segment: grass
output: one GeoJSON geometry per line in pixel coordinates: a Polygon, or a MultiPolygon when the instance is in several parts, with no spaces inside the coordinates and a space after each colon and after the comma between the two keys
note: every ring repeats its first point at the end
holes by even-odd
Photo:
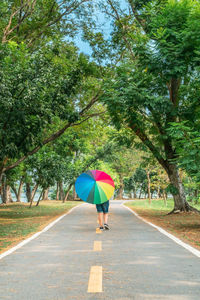
{"type": "MultiPolygon", "coordinates": [[[[150,205],[148,199],[140,200],[134,200],[133,202],[129,202],[130,204],[130,206],[135,207],[149,209],[157,211],[162,211],[167,213],[171,211],[173,209],[174,205],[173,199],[168,199],[166,205],[165,204],[163,200],[152,199],[152,203],[150,205]]],[[[200,204],[196,205],[190,204],[194,207],[200,210],[200,204]]],[[[128,202],[127,205],[129,206],[128,202]]]]}
{"type": "Polygon", "coordinates": [[[60,201],[46,201],[40,203],[39,207],[33,206],[30,210],[29,204],[21,203],[14,203],[6,205],[0,205],[0,253],[1,253],[36,232],[41,230],[43,228],[49,223],[59,216],[63,214],[73,207],[80,203],[76,201],[67,201],[65,204],[60,201]]]}
{"type": "MultiPolygon", "coordinates": [[[[154,224],[158,225],[187,243],[200,250],[200,215],[196,214],[192,212],[188,213],[183,213],[168,215],[166,214],[173,209],[173,199],[167,200],[167,207],[162,200],[152,200],[151,206],[146,199],[144,200],[138,200],[131,202],[127,202],[126,205],[132,209],[140,215],[140,216],[154,224]]],[[[192,205],[200,210],[200,205],[192,205]]]]}

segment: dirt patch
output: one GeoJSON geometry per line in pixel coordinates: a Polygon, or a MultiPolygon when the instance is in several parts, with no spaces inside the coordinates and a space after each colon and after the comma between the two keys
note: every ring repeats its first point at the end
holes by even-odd
{"type": "Polygon", "coordinates": [[[199,250],[200,250],[200,215],[193,213],[182,213],[170,215],[166,215],[166,211],[157,211],[149,209],[147,210],[140,208],[135,207],[133,208],[135,209],[131,208],[136,212],[142,217],[148,221],[163,228],[164,229],[168,232],[179,238],[183,241],[189,244],[199,250]]]}

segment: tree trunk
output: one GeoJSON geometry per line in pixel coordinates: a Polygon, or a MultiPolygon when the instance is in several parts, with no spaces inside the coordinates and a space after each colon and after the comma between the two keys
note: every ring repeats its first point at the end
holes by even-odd
{"type": "Polygon", "coordinates": [[[31,203],[31,197],[32,199],[31,194],[31,188],[30,183],[26,183],[26,195],[28,204],[30,201],[31,203]]]}
{"type": "Polygon", "coordinates": [[[134,199],[138,198],[137,197],[136,191],[132,192],[134,193],[134,199]]]}
{"type": "Polygon", "coordinates": [[[23,182],[21,178],[20,183],[18,189],[18,191],[13,184],[11,187],[14,193],[16,198],[16,202],[21,202],[21,195],[23,187],[23,182]]]}
{"type": "Polygon", "coordinates": [[[195,198],[198,197],[198,189],[195,189],[194,192],[194,196],[195,198]]]}
{"type": "MultiPolygon", "coordinates": [[[[167,173],[171,184],[177,189],[177,193],[173,195],[174,201],[174,208],[171,213],[183,211],[194,211],[199,213],[200,212],[196,209],[190,206],[186,199],[183,186],[179,175],[178,169],[176,165],[171,163],[172,159],[176,158],[172,143],[170,139],[165,139],[163,142],[163,147],[164,145],[166,159],[164,159],[161,155],[158,148],[156,148],[152,142],[151,142],[146,134],[138,125],[134,123],[134,124],[130,123],[130,127],[134,132],[140,139],[149,149],[160,164],[165,170],[167,173]]],[[[168,118],[167,122],[173,122],[174,120],[169,115],[168,118]]],[[[160,124],[160,122],[157,123],[158,128],[162,130],[163,132],[163,129],[160,124]]],[[[176,91],[176,96],[177,94],[177,89],[175,89],[176,91]]],[[[174,98],[174,95],[172,95],[172,98],[174,98]]]]}
{"type": "Polygon", "coordinates": [[[42,197],[43,195],[44,197],[44,193],[45,192],[41,191],[40,195],[37,201],[36,206],[39,206],[40,201],[42,197]]]}
{"type": "Polygon", "coordinates": [[[60,183],[59,181],[59,200],[63,200],[65,198],[64,195],[63,184],[62,180],[60,183]]]}
{"type": "Polygon", "coordinates": [[[72,184],[70,184],[66,192],[66,194],[63,200],[63,204],[66,200],[67,201],[70,190],[72,186],[72,184]]]}
{"type": "Polygon", "coordinates": [[[198,188],[197,190],[196,188],[194,193],[195,197],[195,202],[193,203],[198,204],[199,192],[198,188]]]}
{"type": "MultiPolygon", "coordinates": [[[[33,190],[31,194],[30,204],[29,208],[31,208],[33,203],[34,198],[36,193],[37,187],[38,189],[38,185],[37,183],[33,190]]],[[[35,206],[38,206],[39,202],[43,194],[43,189],[40,194],[39,198],[37,202],[38,204],[35,206]]]]}
{"type": "Polygon", "coordinates": [[[14,202],[13,201],[11,193],[10,186],[5,183],[3,186],[2,198],[2,202],[5,204],[10,203],[14,202]]]}
{"type": "Polygon", "coordinates": [[[8,202],[8,197],[7,190],[8,192],[7,187],[6,180],[3,185],[3,189],[2,198],[3,203],[7,204],[8,202]]]}
{"type": "MultiPolygon", "coordinates": [[[[11,186],[12,189],[15,195],[16,199],[17,200],[18,196],[18,192],[16,188],[14,187],[16,186],[11,186]]],[[[18,202],[19,201],[17,201],[17,202],[18,202]]]]}
{"type": "Polygon", "coordinates": [[[3,174],[2,177],[0,181],[0,194],[2,202],[3,204],[3,174]]]}
{"type": "Polygon", "coordinates": [[[150,206],[151,204],[151,191],[150,190],[151,186],[150,175],[150,171],[148,170],[146,170],[147,179],[148,187],[148,196],[150,206]]]}
{"type": "Polygon", "coordinates": [[[140,189],[139,195],[139,199],[141,199],[142,187],[140,189]]]}
{"type": "Polygon", "coordinates": [[[159,185],[157,189],[157,194],[158,198],[161,198],[160,187],[159,185]]]}
{"type": "Polygon", "coordinates": [[[56,200],[59,200],[59,183],[57,181],[57,185],[56,196],[56,200]]]}
{"type": "Polygon", "coordinates": [[[184,212],[193,211],[198,211],[194,208],[192,208],[186,200],[186,198],[184,190],[183,185],[180,178],[178,169],[176,165],[174,164],[169,164],[168,167],[168,175],[170,182],[176,189],[176,194],[175,192],[173,196],[174,200],[174,208],[171,213],[175,212],[186,211],[184,212]]]}
{"type": "Polygon", "coordinates": [[[21,195],[23,187],[23,181],[21,178],[20,183],[18,189],[17,198],[17,202],[21,202],[21,195]]]}
{"type": "Polygon", "coordinates": [[[31,199],[33,199],[33,201],[38,187],[38,184],[36,184],[32,190],[31,195],[31,199]]]}
{"type": "Polygon", "coordinates": [[[117,199],[123,199],[123,191],[124,185],[123,181],[123,177],[120,173],[120,185],[117,196],[117,199]]]}
{"type": "Polygon", "coordinates": [[[1,194],[2,201],[5,205],[6,204],[10,202],[14,202],[12,200],[11,192],[10,191],[10,187],[7,183],[7,179],[5,175],[5,173],[2,177],[2,181],[1,194]]]}
{"type": "Polygon", "coordinates": [[[50,199],[48,197],[49,189],[50,188],[45,189],[43,192],[43,196],[42,200],[46,201],[50,199]]]}
{"type": "Polygon", "coordinates": [[[76,194],[75,185],[73,185],[73,202],[76,198],[76,194]]]}
{"type": "Polygon", "coordinates": [[[167,206],[166,195],[165,191],[163,191],[163,195],[164,205],[167,206]]]}
{"type": "Polygon", "coordinates": [[[11,203],[13,202],[11,191],[11,188],[8,184],[7,186],[7,190],[8,202],[12,202],[11,203]]]}
{"type": "Polygon", "coordinates": [[[9,203],[8,202],[7,188],[6,181],[4,181],[2,187],[2,202],[5,204],[9,203]]]}

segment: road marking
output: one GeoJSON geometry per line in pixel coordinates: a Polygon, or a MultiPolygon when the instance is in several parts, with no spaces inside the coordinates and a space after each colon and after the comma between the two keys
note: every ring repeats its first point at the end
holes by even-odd
{"type": "Polygon", "coordinates": [[[102,266],[92,266],[90,270],[90,273],[88,287],[88,293],[98,293],[102,292],[102,266]]]}
{"type": "Polygon", "coordinates": [[[102,232],[103,231],[98,228],[96,228],[96,232],[97,234],[101,234],[102,232]]]}
{"type": "Polygon", "coordinates": [[[32,240],[38,237],[39,235],[48,230],[53,226],[59,221],[74,210],[75,209],[82,205],[86,205],[85,204],[81,204],[79,205],[78,205],[69,210],[68,212],[59,217],[55,220],[46,226],[43,230],[38,232],[34,234],[30,237],[21,242],[14,247],[8,250],[1,254],[0,255],[0,260],[6,256],[12,253],[26,244],[32,240]]]}
{"type": "Polygon", "coordinates": [[[93,251],[102,251],[102,242],[100,241],[94,241],[93,251]]]}
{"type": "Polygon", "coordinates": [[[144,222],[155,228],[160,232],[165,235],[169,238],[173,240],[175,242],[183,247],[192,253],[196,256],[200,258],[200,251],[185,243],[178,238],[171,234],[166,231],[162,228],[153,224],[153,223],[147,221],[141,217],[134,211],[128,207],[124,205],[125,201],[122,205],[126,208],[138,218],[142,220],[144,222]]]}

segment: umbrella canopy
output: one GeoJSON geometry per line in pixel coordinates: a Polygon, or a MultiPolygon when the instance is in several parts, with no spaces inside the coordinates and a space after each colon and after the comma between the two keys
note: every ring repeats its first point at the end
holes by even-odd
{"type": "Polygon", "coordinates": [[[113,194],[114,192],[114,183],[112,179],[109,175],[102,171],[96,170],[90,170],[81,174],[77,179],[75,183],[75,186],[76,192],[81,199],[86,202],[96,204],[100,204],[105,202],[108,201],[113,194]]]}

